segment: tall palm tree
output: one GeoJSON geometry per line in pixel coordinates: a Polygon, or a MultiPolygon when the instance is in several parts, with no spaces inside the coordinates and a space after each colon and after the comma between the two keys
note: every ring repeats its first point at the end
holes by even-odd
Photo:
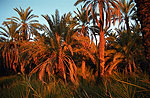
{"type": "Polygon", "coordinates": [[[150,8],[149,10],[150,6],[150,1],[148,0],[135,0],[137,9],[137,15],[139,20],[141,24],[141,30],[143,38],[143,44],[145,48],[145,55],[147,62],[147,63],[149,67],[150,70],[150,8]]]}
{"type": "MultiPolygon", "coordinates": [[[[77,15],[73,18],[77,21],[76,31],[79,32],[73,37],[75,40],[76,47],[72,48],[76,51],[73,51],[79,54],[81,54],[82,57],[83,55],[82,60],[82,66],[81,64],[82,74],[83,78],[86,79],[86,73],[85,75],[86,65],[86,59],[88,58],[92,58],[93,63],[95,63],[95,59],[93,54],[96,52],[94,49],[95,52],[93,52],[92,53],[89,47],[93,47],[95,45],[90,43],[93,43],[93,39],[91,42],[90,37],[91,34],[93,38],[93,34],[96,40],[96,43],[97,45],[96,32],[90,32],[95,28],[91,29],[93,28],[89,26],[89,23],[87,19],[86,10],[81,7],[81,12],[77,7],[77,11],[79,12],[74,11],[74,13],[77,15]],[[78,34],[78,38],[77,36],[78,34]]],[[[94,47],[96,48],[96,46],[94,47]]]]}
{"type": "Polygon", "coordinates": [[[16,22],[11,21],[9,22],[3,22],[3,25],[7,27],[6,28],[2,27],[0,27],[0,29],[3,31],[0,31],[0,39],[2,39],[2,42],[0,44],[0,48],[2,52],[3,60],[3,61],[8,68],[13,68],[16,72],[16,69],[19,64],[19,49],[18,45],[19,43],[18,39],[19,35],[18,28],[18,24],[14,23],[16,22]]]}
{"type": "Polygon", "coordinates": [[[125,26],[122,26],[125,27],[126,26],[127,31],[128,31],[129,34],[130,30],[129,21],[130,23],[134,20],[131,21],[131,18],[132,20],[134,16],[135,18],[134,13],[136,13],[135,6],[135,4],[133,0],[128,1],[124,0],[119,0],[119,7],[121,11],[121,20],[120,24],[124,22],[125,22],[125,25],[125,26]]]}
{"type": "Polygon", "coordinates": [[[37,29],[40,29],[40,23],[39,25],[38,20],[36,20],[32,19],[39,16],[32,14],[31,14],[33,10],[29,7],[25,10],[21,9],[23,8],[17,9],[19,8],[14,8],[14,9],[19,15],[19,17],[12,16],[14,17],[10,18],[6,18],[9,20],[13,21],[19,25],[19,32],[22,40],[29,40],[27,39],[31,40],[30,39],[31,34],[35,34],[36,36],[37,32],[38,34],[37,29]]]}
{"type": "MultiPolygon", "coordinates": [[[[13,50],[13,48],[17,48],[15,49],[16,52],[13,53],[13,52],[10,53],[10,55],[18,55],[16,57],[13,57],[16,58],[14,61],[13,65],[14,65],[14,68],[13,68],[15,70],[16,68],[15,66],[17,66],[19,63],[18,63],[18,57],[19,57],[19,54],[18,53],[20,52],[17,50],[19,48],[18,46],[19,46],[21,40],[23,41],[23,40],[30,40],[30,36],[31,36],[31,34],[37,35],[38,33],[37,29],[41,29],[41,25],[38,23],[38,20],[33,20],[33,18],[38,17],[39,17],[33,14],[31,14],[31,13],[33,10],[30,10],[30,7],[27,8],[26,10],[23,10],[21,7],[20,10],[18,8],[14,8],[14,9],[19,14],[19,17],[15,17],[14,15],[12,18],[7,18],[7,20],[4,22],[5,26],[8,28],[9,31],[11,30],[12,32],[9,34],[10,35],[10,38],[7,38],[10,39],[10,42],[13,42],[14,45],[11,45],[12,48],[11,48],[12,50],[11,51],[13,50]],[[15,31],[17,29],[17,31],[15,31]],[[12,38],[11,40],[10,38],[12,38]],[[14,29],[14,32],[13,29],[14,29]],[[14,28],[15,28],[15,29],[14,28]],[[9,30],[10,29],[10,30],[9,30]],[[17,64],[16,64],[17,63],[17,64]]],[[[24,67],[24,62],[21,61],[20,64],[21,65],[21,71],[23,72],[24,69],[23,68],[24,67]]],[[[6,32],[6,30],[3,29],[6,32]]],[[[5,36],[4,33],[3,34],[5,36]]],[[[13,61],[13,59],[12,60],[13,61]]],[[[9,48],[8,48],[9,49],[9,48]]],[[[22,60],[23,60],[23,59],[22,60]]],[[[11,62],[12,63],[12,62],[11,62]]]]}
{"type": "MultiPolygon", "coordinates": [[[[98,30],[99,31],[97,26],[96,25],[92,26],[91,27],[90,23],[87,18],[87,10],[82,8],[82,6],[80,11],[77,7],[77,11],[79,12],[74,11],[74,13],[77,15],[73,18],[77,21],[77,28],[76,26],[77,31],[81,33],[82,35],[86,36],[91,37],[92,41],[94,37],[95,41],[95,42],[97,46],[97,38],[96,38],[98,34],[98,30]]],[[[89,20],[93,20],[92,17],[92,15],[88,16],[90,17],[89,20]]],[[[95,12],[94,16],[96,17],[97,15],[95,12]]],[[[93,24],[95,24],[94,22],[93,24]]]]}
{"type": "MultiPolygon", "coordinates": [[[[76,0],[78,1],[74,4],[76,5],[82,2],[84,3],[84,4],[83,8],[85,9],[86,7],[87,11],[87,16],[88,18],[89,14],[93,15],[93,24],[97,23],[98,26],[100,31],[99,34],[99,51],[100,67],[100,72],[101,70],[100,75],[102,76],[104,75],[105,61],[104,57],[105,43],[104,32],[104,28],[109,28],[111,24],[111,14],[115,15],[116,14],[119,18],[120,21],[120,16],[121,16],[119,7],[118,7],[117,3],[120,3],[116,0],[76,0]],[[96,17],[94,17],[94,15],[95,13],[97,13],[100,15],[96,17]],[[106,13],[106,22],[105,19],[104,14],[106,13]]],[[[89,18],[88,19],[89,21],[89,18]]]]}
{"type": "Polygon", "coordinates": [[[57,75],[65,80],[71,80],[74,84],[78,84],[77,73],[77,68],[72,58],[71,59],[71,55],[73,55],[73,50],[70,44],[71,44],[71,37],[72,32],[69,27],[70,27],[68,24],[69,18],[71,21],[71,17],[70,13],[60,18],[59,15],[58,10],[56,10],[55,15],[54,17],[52,14],[52,19],[47,15],[43,15],[43,16],[46,20],[47,21],[49,26],[44,25],[43,28],[45,35],[44,35],[40,37],[38,36],[36,41],[34,42],[27,42],[22,45],[23,53],[28,53],[28,57],[26,59],[30,60],[29,61],[33,58],[37,66],[31,71],[31,73],[35,73],[35,72],[39,71],[39,79],[43,81],[44,81],[43,79],[45,72],[49,75],[47,76],[51,76],[51,74],[56,75],[57,73],[57,75]],[[69,74],[69,78],[68,76],[69,74]]]}
{"type": "Polygon", "coordinates": [[[89,24],[87,20],[86,14],[86,10],[81,8],[81,12],[77,7],[77,11],[79,12],[74,11],[74,13],[77,15],[73,18],[77,21],[77,30],[84,36],[89,36],[88,27],[89,24]]]}

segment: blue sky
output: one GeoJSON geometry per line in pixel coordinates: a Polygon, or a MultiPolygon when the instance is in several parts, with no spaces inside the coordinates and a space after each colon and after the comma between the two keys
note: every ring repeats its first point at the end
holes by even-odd
{"type": "Polygon", "coordinates": [[[48,14],[49,15],[54,14],[56,9],[58,9],[61,16],[62,15],[65,13],[72,12],[72,14],[75,9],[76,11],[76,6],[75,8],[74,3],[77,1],[75,0],[0,0],[0,26],[2,26],[2,22],[8,18],[12,16],[18,16],[18,14],[12,9],[18,7],[16,8],[23,7],[21,8],[25,9],[30,6],[33,10],[32,14],[38,15],[39,17],[39,19],[38,19],[41,23],[45,23],[45,20],[41,17],[42,13],[44,15],[48,14]]]}

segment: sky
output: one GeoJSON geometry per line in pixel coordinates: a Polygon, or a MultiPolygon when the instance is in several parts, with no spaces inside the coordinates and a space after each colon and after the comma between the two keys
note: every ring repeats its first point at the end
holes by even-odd
{"type": "Polygon", "coordinates": [[[40,23],[45,24],[46,21],[43,19],[41,15],[46,15],[46,14],[50,15],[54,14],[56,9],[58,9],[60,14],[61,15],[62,15],[69,12],[73,13],[74,10],[76,10],[76,6],[75,8],[74,3],[77,1],[75,0],[0,0],[0,25],[1,27],[4,20],[5,22],[6,18],[9,18],[13,16],[17,16],[18,18],[18,16],[17,12],[12,9],[15,8],[20,8],[20,7],[24,9],[28,8],[30,6],[33,10],[32,14],[38,15],[39,17],[38,19],[40,23]]]}

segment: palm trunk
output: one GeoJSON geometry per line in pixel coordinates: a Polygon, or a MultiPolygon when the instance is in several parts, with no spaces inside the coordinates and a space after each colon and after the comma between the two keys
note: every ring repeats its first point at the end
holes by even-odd
{"type": "Polygon", "coordinates": [[[104,74],[104,66],[105,62],[104,55],[104,49],[105,43],[104,34],[104,30],[101,30],[100,34],[99,38],[100,36],[99,40],[100,38],[99,46],[99,50],[100,64],[100,76],[103,76],[104,74]]]}
{"type": "Polygon", "coordinates": [[[136,69],[135,61],[133,59],[133,64],[134,72],[137,72],[137,67],[136,69]]]}
{"type": "Polygon", "coordinates": [[[108,74],[111,75],[113,70],[119,62],[123,61],[121,60],[114,60],[112,64],[112,66],[111,64],[107,71],[108,74]]]}
{"type": "Polygon", "coordinates": [[[145,50],[145,55],[149,69],[150,69],[150,0],[135,0],[137,8],[137,13],[139,20],[141,24],[141,30],[143,38],[143,43],[145,50]]]}
{"type": "MultiPolygon", "coordinates": [[[[84,79],[86,78],[85,71],[85,58],[83,56],[82,61],[82,66],[81,64],[82,70],[82,75],[84,79]]],[[[87,36],[86,32],[85,31],[85,27],[86,26],[82,25],[81,35],[85,37],[87,36]]]]}
{"type": "Polygon", "coordinates": [[[62,57],[62,50],[59,46],[60,50],[59,48],[59,53],[58,62],[59,70],[63,75],[63,77],[66,83],[66,77],[65,68],[61,55],[62,57]]]}
{"type": "Polygon", "coordinates": [[[129,19],[126,14],[125,18],[125,22],[127,30],[127,34],[129,35],[130,31],[129,23],[129,19]]]}
{"type": "Polygon", "coordinates": [[[82,66],[82,73],[84,80],[86,78],[85,71],[85,58],[83,56],[82,64],[81,68],[82,66]]]}
{"type": "Polygon", "coordinates": [[[24,41],[27,40],[27,32],[25,28],[25,24],[23,24],[22,29],[23,27],[22,38],[23,36],[22,40],[24,41]]]}
{"type": "Polygon", "coordinates": [[[125,74],[128,74],[127,67],[126,65],[125,70],[125,74]]]}
{"type": "Polygon", "coordinates": [[[131,75],[132,73],[131,61],[129,59],[129,71],[131,75]]]}

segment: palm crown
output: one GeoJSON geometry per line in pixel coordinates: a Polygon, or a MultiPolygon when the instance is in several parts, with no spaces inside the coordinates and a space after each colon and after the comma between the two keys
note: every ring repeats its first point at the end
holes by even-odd
{"type": "Polygon", "coordinates": [[[21,37],[23,37],[20,39],[25,40],[30,39],[31,34],[35,34],[36,36],[37,32],[38,34],[37,29],[40,29],[41,28],[39,22],[38,24],[38,20],[33,20],[33,18],[37,17],[39,17],[33,14],[30,13],[33,11],[29,6],[26,10],[23,10],[21,7],[20,10],[18,8],[14,8],[14,9],[19,15],[19,17],[14,17],[14,16],[11,18],[7,18],[7,19],[12,21],[16,23],[17,25],[18,23],[19,28],[19,32],[21,37]]]}

